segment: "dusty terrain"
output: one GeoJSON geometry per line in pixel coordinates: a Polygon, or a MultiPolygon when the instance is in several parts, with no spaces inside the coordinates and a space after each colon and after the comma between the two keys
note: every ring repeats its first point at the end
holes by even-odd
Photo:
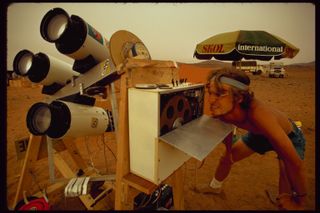
{"type": "MultiPolygon", "coordinates": [[[[268,190],[276,196],[278,183],[278,166],[275,152],[271,152],[264,155],[255,154],[244,160],[234,165],[230,175],[224,184],[223,192],[219,195],[197,193],[193,189],[195,185],[210,182],[224,147],[221,143],[209,155],[201,167],[201,162],[191,158],[184,167],[185,184],[184,188],[185,210],[274,210],[278,209],[268,200],[265,190],[268,190]]],[[[252,81],[251,85],[256,97],[274,106],[287,113],[290,118],[302,122],[302,129],[307,140],[305,157],[305,161],[308,185],[307,210],[315,210],[315,108],[315,64],[305,64],[287,67],[287,77],[283,79],[269,78],[263,75],[259,76],[249,75],[252,81]]],[[[11,208],[16,190],[23,161],[17,159],[15,141],[29,136],[25,121],[26,114],[31,105],[36,102],[41,101],[44,97],[41,93],[41,87],[17,87],[9,86],[7,90],[7,152],[7,197],[8,207],[11,208]]],[[[76,141],[82,155],[87,163],[94,162],[94,167],[104,174],[111,174],[115,172],[115,159],[111,152],[116,153],[116,143],[113,134],[105,134],[105,146],[99,137],[94,139],[88,149],[85,145],[85,139],[80,139],[76,141]]],[[[27,194],[31,194],[48,185],[48,166],[47,159],[42,159],[35,167],[33,172],[35,176],[31,184],[31,189],[27,194]]],[[[78,198],[66,198],[61,197],[49,198],[53,209],[66,210],[85,210],[78,198]]],[[[197,81],[196,76],[205,76],[202,69],[192,74],[189,79],[197,81]]],[[[108,202],[111,210],[113,206],[113,196],[104,198],[104,202],[108,202]]],[[[195,68],[191,66],[183,66],[184,72],[189,73],[195,68]]]]}

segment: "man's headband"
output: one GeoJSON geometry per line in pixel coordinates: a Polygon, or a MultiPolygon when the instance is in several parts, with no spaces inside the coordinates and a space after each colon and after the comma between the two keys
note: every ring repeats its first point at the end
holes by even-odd
{"type": "MultiPolygon", "coordinates": [[[[221,77],[220,78],[220,82],[223,83],[233,86],[241,90],[248,90],[249,87],[247,87],[249,86],[241,82],[234,79],[223,76],[221,77]]],[[[214,77],[210,80],[214,80],[215,79],[215,75],[214,77]]]]}

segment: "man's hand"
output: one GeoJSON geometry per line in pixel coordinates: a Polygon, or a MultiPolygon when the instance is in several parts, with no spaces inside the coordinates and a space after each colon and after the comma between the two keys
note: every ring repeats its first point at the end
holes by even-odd
{"type": "Polygon", "coordinates": [[[277,199],[278,203],[278,206],[279,210],[304,210],[303,206],[302,205],[297,203],[294,199],[294,198],[291,194],[283,193],[284,194],[280,194],[277,199]]]}

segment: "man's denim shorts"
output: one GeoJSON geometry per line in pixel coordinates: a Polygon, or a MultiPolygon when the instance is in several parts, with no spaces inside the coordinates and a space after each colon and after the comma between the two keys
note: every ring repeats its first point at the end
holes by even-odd
{"type": "MultiPolygon", "coordinates": [[[[248,133],[242,136],[242,141],[251,149],[256,152],[260,154],[266,154],[264,153],[270,151],[274,150],[272,146],[266,137],[262,135],[254,134],[250,132],[248,132],[248,133]]],[[[293,131],[288,134],[288,136],[292,142],[297,152],[301,159],[305,159],[304,158],[305,147],[306,141],[302,132],[295,124],[291,119],[290,122],[291,122],[293,127],[293,131]]]]}

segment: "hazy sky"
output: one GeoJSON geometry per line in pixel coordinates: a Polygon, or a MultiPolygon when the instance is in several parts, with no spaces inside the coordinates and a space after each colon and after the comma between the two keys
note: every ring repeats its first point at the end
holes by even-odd
{"type": "Polygon", "coordinates": [[[12,63],[15,56],[21,49],[27,49],[35,53],[42,52],[73,64],[73,59],[59,53],[53,44],[46,41],[40,36],[40,24],[43,17],[51,8],[61,7],[70,15],[78,15],[97,30],[108,40],[117,30],[126,30],[132,32],[142,40],[147,47],[153,59],[160,60],[171,60],[188,63],[202,62],[193,57],[196,44],[216,34],[239,30],[264,30],[279,36],[301,49],[295,59],[282,59],[286,63],[299,63],[315,61],[315,5],[308,3],[272,3],[267,3],[13,3],[8,8],[7,25],[8,50],[7,65],[8,70],[12,70],[12,63]]]}

